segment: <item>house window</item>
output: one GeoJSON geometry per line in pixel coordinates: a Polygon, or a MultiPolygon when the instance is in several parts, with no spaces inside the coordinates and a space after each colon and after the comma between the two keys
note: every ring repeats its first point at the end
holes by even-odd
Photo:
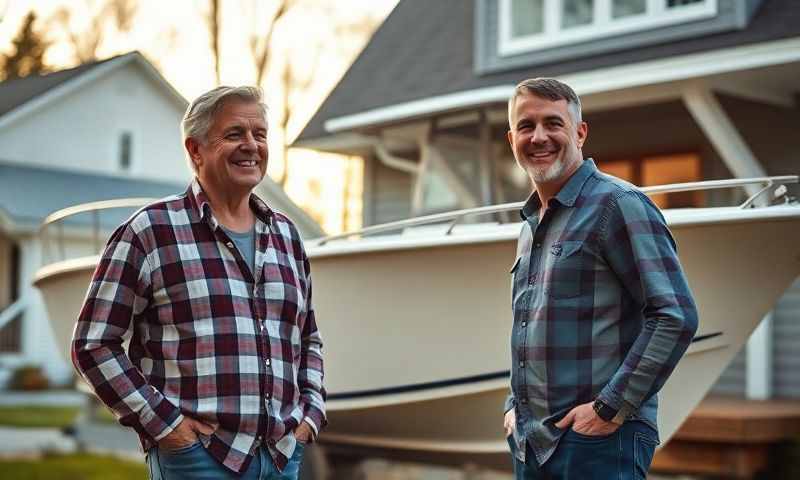
{"type": "Polygon", "coordinates": [[[132,132],[126,131],[121,133],[119,140],[119,165],[121,170],[130,172],[132,160],[132,132]]]}
{"type": "MultiPolygon", "coordinates": [[[[597,167],[604,172],[622,179],[641,187],[679,183],[696,182],[702,180],[701,161],[699,156],[693,153],[667,155],[605,161],[598,161],[597,167]]],[[[705,203],[704,191],[690,191],[652,195],[651,199],[661,208],[676,208],[699,207],[705,203]]]]}
{"type": "Polygon", "coordinates": [[[594,40],[600,38],[629,33],[709,18],[718,14],[718,0],[499,0],[499,39],[498,52],[502,57],[569,44],[594,40]]]}

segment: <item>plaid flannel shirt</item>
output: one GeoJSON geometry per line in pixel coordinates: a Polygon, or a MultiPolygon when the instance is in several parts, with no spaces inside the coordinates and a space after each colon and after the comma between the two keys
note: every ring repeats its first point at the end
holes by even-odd
{"type": "Polygon", "coordinates": [[[73,364],[105,405],[112,409],[122,425],[135,428],[146,452],[178,425],[185,414],[217,427],[213,435],[199,437],[207,451],[230,470],[240,473],[247,468],[258,445],[265,444],[279,469],[284,467],[297,445],[292,430],[305,420],[316,433],[325,425],[322,346],[312,306],[309,264],[299,233],[288,218],[269,209],[256,195],[250,196],[250,205],[256,215],[255,276],[215,218],[200,184],[195,179],[185,194],[169,197],[145,207],[114,231],[99,262],[75,329],[72,350],[73,364]],[[130,343],[126,354],[122,338],[130,333],[130,343]]]}
{"type": "Polygon", "coordinates": [[[543,464],[554,451],[563,432],[553,425],[576,406],[599,399],[619,412],[620,418],[643,420],[656,428],[657,394],[688,347],[697,328],[697,311],[677,256],[676,245],[657,206],[634,186],[600,172],[591,159],[587,159],[548,204],[543,218],[539,219],[540,200],[535,192],[522,209],[521,247],[513,267],[512,303],[513,307],[511,390],[505,409],[516,408],[517,423],[514,437],[518,459],[525,462],[526,442],[530,445],[538,463],[543,464]]]}

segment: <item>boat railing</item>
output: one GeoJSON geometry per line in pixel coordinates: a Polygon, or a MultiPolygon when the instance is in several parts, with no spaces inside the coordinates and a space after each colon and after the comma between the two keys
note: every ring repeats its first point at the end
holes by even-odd
{"type": "MultiPolygon", "coordinates": [[[[58,260],[66,260],[65,220],[80,214],[90,214],[92,229],[92,247],[95,254],[100,252],[105,240],[101,235],[100,212],[111,209],[128,208],[138,208],[157,200],[152,198],[124,198],[86,203],[65,208],[52,213],[43,220],[39,230],[42,243],[44,264],[55,262],[51,249],[50,227],[56,227],[58,232],[58,260]]],[[[331,241],[356,237],[360,237],[427,225],[449,223],[445,231],[446,235],[452,234],[454,227],[467,217],[494,214],[520,209],[525,202],[513,202],[501,204],[477,207],[418,217],[367,227],[361,229],[328,236],[316,240],[316,245],[324,245],[331,241]]],[[[694,191],[740,188],[752,185],[762,185],[760,189],[740,204],[738,208],[749,208],[754,206],[759,198],[764,198],[770,192],[774,199],[786,194],[786,185],[800,182],[800,176],[773,176],[741,179],[715,180],[644,187],[640,189],[648,195],[694,191]]]]}
{"type": "MultiPolygon", "coordinates": [[[[772,192],[773,198],[779,198],[787,193],[786,185],[800,182],[800,177],[795,175],[783,176],[762,177],[692,182],[643,187],[639,189],[647,195],[738,188],[742,188],[752,185],[762,185],[760,189],[748,197],[739,207],[743,209],[753,207],[758,199],[764,197],[768,192],[772,192]]],[[[477,207],[412,218],[363,228],[358,230],[327,236],[318,241],[316,245],[323,245],[331,241],[344,239],[352,237],[379,234],[414,227],[449,222],[445,235],[450,235],[456,225],[460,223],[466,217],[501,213],[521,209],[525,202],[512,202],[502,204],[477,207]]]]}
{"type": "Polygon", "coordinates": [[[50,227],[57,227],[57,246],[59,254],[58,260],[65,260],[67,256],[66,249],[65,219],[82,214],[91,214],[92,236],[92,247],[94,253],[99,253],[105,241],[101,236],[100,212],[111,209],[130,208],[139,208],[156,200],[155,198],[140,198],[127,198],[90,202],[72,206],[53,212],[45,218],[39,228],[39,236],[42,242],[43,264],[47,264],[55,261],[51,249],[50,227]]]}

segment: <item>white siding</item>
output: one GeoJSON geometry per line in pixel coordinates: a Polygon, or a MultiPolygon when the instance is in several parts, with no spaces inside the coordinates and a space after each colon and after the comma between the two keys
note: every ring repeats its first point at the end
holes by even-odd
{"type": "Polygon", "coordinates": [[[181,182],[188,181],[190,173],[183,156],[179,125],[183,111],[173,98],[134,62],[116,69],[36,111],[20,118],[12,124],[0,130],[0,159],[27,164],[85,171],[181,182]],[[122,131],[133,133],[133,152],[131,173],[122,172],[119,167],[119,142],[122,131]]]}

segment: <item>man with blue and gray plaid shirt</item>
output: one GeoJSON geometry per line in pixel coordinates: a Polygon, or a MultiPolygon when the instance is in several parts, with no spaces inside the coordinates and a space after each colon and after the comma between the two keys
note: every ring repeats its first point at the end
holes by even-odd
{"type": "Polygon", "coordinates": [[[520,82],[509,102],[509,140],[518,165],[530,176],[535,189],[521,211],[523,225],[513,273],[512,302],[513,308],[511,390],[506,406],[505,424],[517,479],[645,479],[658,439],[656,419],[658,392],[690,344],[697,327],[697,311],[677,256],[676,245],[658,208],[634,186],[599,171],[591,159],[584,160],[582,150],[589,128],[581,119],[580,100],[570,87],[554,79],[538,78],[520,82]]]}

